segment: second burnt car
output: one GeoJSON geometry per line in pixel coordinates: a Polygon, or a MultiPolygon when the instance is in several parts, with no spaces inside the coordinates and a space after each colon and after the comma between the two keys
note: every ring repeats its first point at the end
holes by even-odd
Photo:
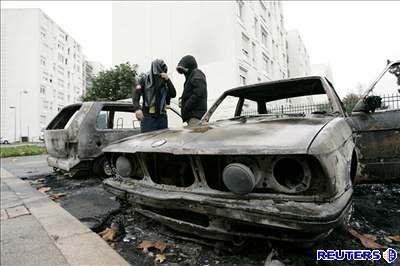
{"type": "Polygon", "coordinates": [[[178,231],[216,240],[236,242],[248,238],[264,238],[296,242],[301,244],[310,243],[326,236],[345,219],[350,210],[352,193],[352,183],[357,167],[352,131],[346,120],[347,115],[338,96],[329,81],[321,77],[307,77],[263,83],[227,90],[206,113],[197,127],[191,128],[161,130],[126,138],[110,145],[103,150],[116,175],[104,181],[105,188],[117,196],[130,202],[137,212],[154,219],[178,231]]]}
{"type": "Polygon", "coordinates": [[[68,172],[72,176],[83,173],[91,172],[99,176],[106,176],[111,174],[110,168],[103,155],[102,149],[107,145],[114,141],[140,133],[140,127],[138,122],[133,120],[134,116],[134,110],[131,103],[117,102],[102,102],[87,102],[74,104],[64,107],[50,123],[44,131],[44,139],[49,156],[47,159],[48,165],[56,170],[68,172]]]}

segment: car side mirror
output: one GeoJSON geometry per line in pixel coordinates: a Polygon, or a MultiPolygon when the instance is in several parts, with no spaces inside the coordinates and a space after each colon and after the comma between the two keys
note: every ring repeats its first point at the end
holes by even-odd
{"type": "Polygon", "coordinates": [[[352,112],[357,112],[374,113],[376,109],[381,107],[382,105],[382,98],[379,96],[377,96],[371,95],[367,97],[359,100],[353,109],[352,112]]]}

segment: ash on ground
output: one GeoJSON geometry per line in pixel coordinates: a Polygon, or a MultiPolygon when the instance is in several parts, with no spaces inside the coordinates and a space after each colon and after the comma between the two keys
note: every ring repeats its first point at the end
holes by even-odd
{"type": "MultiPolygon", "coordinates": [[[[238,250],[236,246],[231,243],[214,243],[210,240],[197,238],[179,233],[139,214],[123,202],[119,203],[112,195],[102,189],[101,179],[89,178],[74,180],[61,175],[50,175],[46,177],[33,177],[28,179],[35,187],[52,187],[48,194],[60,192],[66,193],[65,197],[56,200],[64,208],[91,228],[97,233],[107,228],[116,228],[119,232],[114,242],[109,243],[122,256],[133,265],[264,265],[268,254],[274,251],[273,261],[278,265],[364,265],[369,263],[364,261],[316,261],[316,249],[366,249],[359,240],[350,234],[348,230],[353,229],[362,234],[369,234],[377,237],[376,242],[383,245],[400,251],[400,243],[393,240],[388,236],[400,235],[400,184],[396,183],[386,184],[366,184],[355,186],[353,198],[353,210],[351,218],[347,226],[335,229],[327,238],[318,242],[312,248],[301,248],[284,243],[255,240],[251,240],[239,251],[230,252],[226,250],[238,250]],[[146,254],[138,247],[143,241],[160,242],[167,245],[160,263],[160,250],[151,246],[146,254]]],[[[383,259],[381,261],[369,262],[370,265],[386,265],[383,259]]]]}

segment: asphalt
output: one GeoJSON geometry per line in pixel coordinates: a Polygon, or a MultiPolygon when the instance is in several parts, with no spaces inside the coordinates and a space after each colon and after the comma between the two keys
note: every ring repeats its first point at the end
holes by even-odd
{"type": "Polygon", "coordinates": [[[52,168],[47,165],[46,159],[48,155],[37,155],[33,156],[10,157],[1,159],[1,167],[14,175],[18,177],[25,177],[42,175],[46,175],[52,173],[52,168]]]}
{"type": "MultiPolygon", "coordinates": [[[[1,167],[1,232],[0,236],[1,252],[1,265],[129,265],[124,259],[86,226],[73,216],[47,197],[47,195],[36,190],[26,182],[18,178],[1,167]]],[[[19,162],[26,165],[27,161],[20,158],[19,162]]]]}

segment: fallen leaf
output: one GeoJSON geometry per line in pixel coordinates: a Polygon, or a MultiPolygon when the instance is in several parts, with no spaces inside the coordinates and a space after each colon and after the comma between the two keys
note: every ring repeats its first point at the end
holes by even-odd
{"type": "Polygon", "coordinates": [[[349,232],[355,237],[359,239],[364,247],[372,249],[383,249],[387,248],[387,247],[375,242],[376,238],[377,240],[376,236],[367,234],[365,235],[359,233],[353,229],[350,229],[349,232]]]}
{"type": "Polygon", "coordinates": [[[146,253],[147,253],[149,248],[154,248],[158,249],[162,254],[168,245],[162,242],[154,242],[146,240],[145,240],[141,242],[138,247],[139,249],[143,249],[143,252],[146,253]]]}
{"type": "Polygon", "coordinates": [[[155,244],[154,242],[154,247],[159,250],[160,250],[161,253],[163,253],[167,246],[168,245],[162,242],[156,242],[155,244]]]}
{"type": "Polygon", "coordinates": [[[116,229],[110,228],[106,228],[106,229],[99,233],[99,234],[103,239],[103,240],[107,241],[111,241],[116,237],[117,233],[118,233],[116,229]]]}
{"type": "Polygon", "coordinates": [[[166,259],[166,256],[163,254],[157,254],[155,260],[155,262],[163,263],[166,259]]]}
{"type": "Polygon", "coordinates": [[[49,199],[54,200],[55,200],[62,197],[66,196],[66,193],[57,193],[52,195],[51,196],[50,194],[49,199]]]}
{"type": "Polygon", "coordinates": [[[153,247],[153,242],[146,240],[142,241],[138,246],[138,247],[140,250],[141,248],[144,253],[148,253],[148,249],[152,247],[153,247]]]}
{"type": "Polygon", "coordinates": [[[397,242],[400,242],[400,235],[397,235],[393,236],[389,236],[389,238],[397,242]]]}
{"type": "Polygon", "coordinates": [[[51,190],[51,188],[49,187],[42,187],[37,190],[40,192],[45,193],[51,190]]]}
{"type": "Polygon", "coordinates": [[[116,242],[111,242],[110,245],[114,250],[116,247],[116,242]]]}

